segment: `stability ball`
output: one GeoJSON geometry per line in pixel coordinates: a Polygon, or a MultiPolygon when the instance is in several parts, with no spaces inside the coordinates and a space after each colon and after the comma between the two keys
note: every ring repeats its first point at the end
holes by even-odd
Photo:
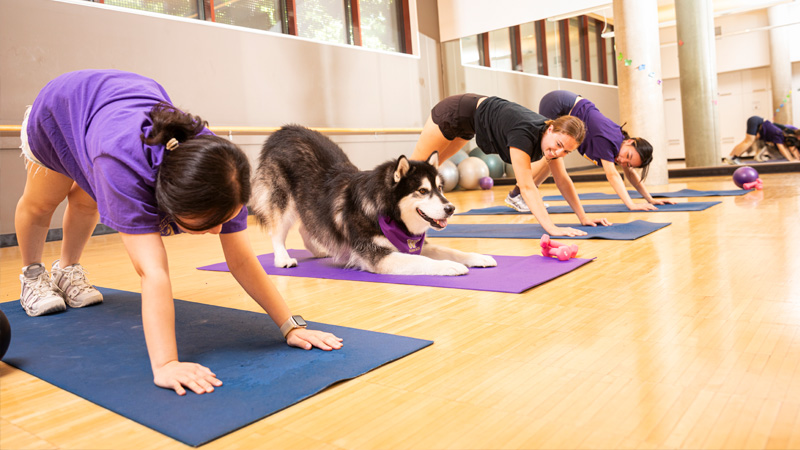
{"type": "Polygon", "coordinates": [[[462,149],[457,152],[448,159],[448,161],[452,161],[454,165],[458,166],[459,164],[469,156],[466,151],[462,149]]]}
{"type": "Polygon", "coordinates": [[[486,153],[482,151],[479,147],[476,147],[469,152],[469,156],[473,157],[477,157],[483,159],[484,156],[486,156],[486,153]]]}
{"type": "Polygon", "coordinates": [[[459,179],[459,185],[464,189],[479,189],[479,181],[481,178],[490,176],[488,167],[484,161],[477,157],[469,157],[458,165],[459,179]]]}
{"type": "Polygon", "coordinates": [[[493,186],[494,182],[493,178],[489,177],[481,177],[479,181],[479,185],[481,189],[486,190],[490,190],[493,186]]]}
{"type": "Polygon", "coordinates": [[[739,168],[734,171],[733,176],[733,181],[739,188],[743,188],[743,184],[755,181],[759,178],[758,172],[753,168],[749,166],[745,166],[739,168]]]}
{"type": "Polygon", "coordinates": [[[502,178],[505,171],[505,164],[502,160],[499,155],[495,154],[487,154],[480,158],[486,163],[490,173],[490,177],[494,179],[502,178]]]}
{"type": "Polygon", "coordinates": [[[447,192],[451,191],[457,186],[459,179],[459,172],[457,166],[450,160],[446,160],[439,166],[438,170],[443,179],[444,185],[444,191],[447,192]]]}
{"type": "Polygon", "coordinates": [[[515,178],[515,173],[512,164],[505,163],[505,173],[507,178],[515,178]]]}
{"type": "Polygon", "coordinates": [[[9,322],[7,318],[4,313],[0,310],[0,360],[4,356],[9,346],[10,341],[11,337],[11,331],[9,322]]]}

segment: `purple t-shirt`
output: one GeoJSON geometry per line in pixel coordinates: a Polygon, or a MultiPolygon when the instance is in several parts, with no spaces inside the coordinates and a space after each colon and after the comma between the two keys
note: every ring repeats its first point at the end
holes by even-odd
{"type": "MultiPolygon", "coordinates": [[[[155,193],[157,173],[167,151],[163,145],[147,145],[142,142],[140,135],[148,136],[153,125],[148,112],[159,102],[171,102],[165,90],[153,80],[136,74],[114,70],[83,70],[64,74],[49,82],[38,95],[32,107],[27,130],[31,151],[43,165],[72,179],[96,201],[101,223],[121,232],[132,234],[159,232],[163,235],[174,234],[177,229],[158,208],[155,193]]],[[[236,217],[222,226],[222,233],[230,233],[247,229],[247,210],[244,206],[236,217]]],[[[202,134],[213,134],[206,129],[202,134]]]]}
{"type": "Polygon", "coordinates": [[[402,253],[413,254],[417,255],[421,254],[423,244],[426,234],[418,235],[412,235],[401,229],[399,225],[386,216],[379,216],[379,222],[380,228],[389,241],[402,253]]]}
{"type": "Polygon", "coordinates": [[[776,144],[785,144],[785,137],[782,130],[770,121],[764,120],[761,127],[760,133],[761,137],[764,141],[769,142],[776,144]]]}
{"type": "Polygon", "coordinates": [[[579,153],[597,165],[601,164],[602,159],[613,163],[618,155],[624,138],[620,127],[601,113],[591,101],[582,98],[569,114],[582,120],[586,127],[586,134],[583,142],[577,149],[579,153]]]}

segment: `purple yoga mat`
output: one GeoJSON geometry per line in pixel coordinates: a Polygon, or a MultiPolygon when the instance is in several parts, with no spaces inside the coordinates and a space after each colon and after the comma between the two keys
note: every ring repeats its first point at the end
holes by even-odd
{"type": "MultiPolygon", "coordinates": [[[[498,264],[495,268],[470,268],[469,273],[461,276],[395,275],[376,274],[353,269],[346,269],[333,265],[330,258],[315,259],[307,250],[290,250],[289,254],[298,260],[298,266],[291,268],[274,268],[273,263],[273,254],[259,255],[258,259],[268,274],[275,275],[385,283],[437,287],[511,293],[519,293],[569,272],[595,259],[574,258],[566,261],[536,255],[524,257],[514,256],[493,256],[498,264]]],[[[229,271],[226,263],[219,263],[199,268],[199,270],[220,271],[229,271]]]]}

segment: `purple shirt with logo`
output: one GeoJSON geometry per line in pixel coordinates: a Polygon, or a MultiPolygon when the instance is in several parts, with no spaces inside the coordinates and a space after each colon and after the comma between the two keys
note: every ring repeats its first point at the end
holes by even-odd
{"type": "Polygon", "coordinates": [[[586,124],[586,134],[583,142],[577,149],[579,153],[597,165],[601,164],[602,159],[613,163],[618,155],[621,146],[624,140],[620,127],[601,113],[592,102],[586,99],[582,99],[574,107],[570,115],[580,119],[586,124]]]}
{"type": "Polygon", "coordinates": [[[387,216],[379,216],[379,222],[380,228],[389,241],[402,253],[413,254],[417,255],[421,254],[423,244],[426,235],[424,233],[420,235],[412,235],[401,229],[400,226],[387,216]]]}
{"type": "MultiPolygon", "coordinates": [[[[27,128],[30,147],[35,157],[48,168],[71,178],[96,201],[101,223],[121,232],[132,234],[159,232],[163,235],[174,234],[181,231],[159,210],[155,196],[156,177],[166,151],[163,145],[146,145],[139,136],[148,136],[153,125],[149,115],[151,108],[159,102],[171,102],[165,90],[153,80],[136,74],[114,70],[83,70],[64,74],[48,83],[34,101],[27,128]]],[[[247,210],[244,206],[236,217],[222,226],[222,233],[230,233],[247,229],[247,210]]],[[[213,134],[206,129],[202,134],[213,134]]]]}

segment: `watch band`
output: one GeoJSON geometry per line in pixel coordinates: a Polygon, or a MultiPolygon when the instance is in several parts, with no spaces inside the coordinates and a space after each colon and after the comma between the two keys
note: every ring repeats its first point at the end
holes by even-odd
{"type": "Polygon", "coordinates": [[[280,330],[285,339],[288,334],[291,331],[298,328],[306,328],[307,324],[300,314],[291,316],[281,325],[280,330]]]}

